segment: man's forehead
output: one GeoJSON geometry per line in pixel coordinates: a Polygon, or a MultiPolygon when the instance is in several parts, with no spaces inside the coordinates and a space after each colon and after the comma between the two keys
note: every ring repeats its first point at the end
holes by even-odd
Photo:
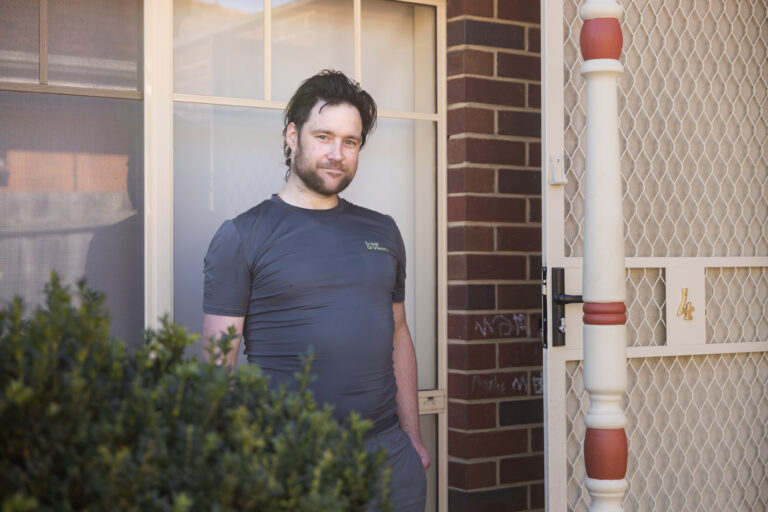
{"type": "Polygon", "coordinates": [[[339,116],[349,117],[348,122],[359,124],[362,130],[362,120],[358,110],[354,105],[345,102],[343,103],[332,104],[324,100],[319,100],[312,109],[309,117],[308,122],[320,123],[324,120],[339,116]]]}

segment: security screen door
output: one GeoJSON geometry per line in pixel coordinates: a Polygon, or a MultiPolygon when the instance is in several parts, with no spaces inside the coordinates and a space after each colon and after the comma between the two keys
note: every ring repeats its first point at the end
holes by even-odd
{"type": "MultiPolygon", "coordinates": [[[[620,2],[625,10],[622,26],[624,71],[618,85],[626,260],[628,385],[625,397],[629,459],[624,511],[760,510],[768,510],[768,270],[768,132],[765,106],[768,101],[768,18],[764,0],[673,1],[620,2]],[[694,308],[691,319],[679,313],[684,287],[694,308]]],[[[582,63],[578,43],[581,26],[577,0],[542,2],[544,77],[544,138],[545,267],[565,269],[565,293],[580,294],[584,199],[585,82],[578,72],[582,63]],[[563,185],[552,184],[562,174],[568,181],[563,185]]],[[[582,379],[581,304],[567,305],[565,346],[552,347],[552,331],[559,323],[548,306],[548,347],[544,351],[547,510],[585,511],[589,507],[582,448],[585,429],[583,418],[589,403],[582,379]]]]}
{"type": "Polygon", "coordinates": [[[422,434],[435,462],[429,472],[429,510],[438,509],[438,477],[444,480],[444,445],[445,401],[441,383],[438,323],[438,263],[438,168],[444,165],[439,135],[444,131],[443,69],[437,56],[444,53],[443,35],[436,27],[444,25],[444,3],[430,0],[410,2],[374,0],[174,0],[172,7],[173,84],[172,285],[174,320],[195,332],[201,331],[202,291],[202,262],[212,235],[225,219],[232,218],[281,190],[286,170],[282,150],[282,110],[301,81],[325,68],[340,70],[356,80],[376,99],[380,113],[377,127],[362,151],[356,178],[342,196],[352,202],[393,216],[402,232],[407,252],[406,309],[418,356],[422,434]]]}

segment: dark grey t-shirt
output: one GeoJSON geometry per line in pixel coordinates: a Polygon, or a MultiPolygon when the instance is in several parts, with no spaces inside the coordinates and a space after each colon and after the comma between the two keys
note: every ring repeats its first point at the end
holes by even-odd
{"type": "Polygon", "coordinates": [[[396,387],[392,359],[394,326],[392,303],[404,301],[405,249],[398,228],[391,217],[352,204],[342,199],[335,209],[313,210],[291,206],[274,196],[232,220],[225,221],[213,238],[206,256],[203,310],[209,314],[246,317],[244,329],[245,349],[249,362],[258,363],[273,384],[294,383],[294,373],[301,370],[301,356],[312,348],[316,356],[310,371],[318,377],[310,384],[317,400],[335,405],[335,414],[342,422],[353,409],[377,425],[391,422],[396,412],[396,387]]]}

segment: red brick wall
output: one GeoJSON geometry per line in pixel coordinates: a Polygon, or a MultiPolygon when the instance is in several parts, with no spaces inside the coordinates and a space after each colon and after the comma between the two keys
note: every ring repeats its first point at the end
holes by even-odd
{"type": "Polygon", "coordinates": [[[541,381],[542,348],[538,336],[540,299],[541,235],[540,27],[539,0],[448,0],[447,48],[448,92],[448,275],[449,511],[454,512],[541,510],[544,506],[543,478],[544,474],[541,381]]]}

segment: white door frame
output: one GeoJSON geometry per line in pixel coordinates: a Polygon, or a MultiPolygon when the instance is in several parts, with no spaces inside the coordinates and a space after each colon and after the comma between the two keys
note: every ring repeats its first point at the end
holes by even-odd
{"type": "MultiPolygon", "coordinates": [[[[264,0],[265,24],[265,69],[264,86],[265,96],[263,100],[201,96],[173,92],[173,0],[144,0],[144,70],[145,226],[145,325],[157,329],[160,316],[173,313],[173,102],[199,103],[284,110],[286,103],[271,100],[271,67],[270,62],[271,0],[264,0]]],[[[447,198],[446,4],[446,0],[397,0],[405,3],[432,6],[436,9],[436,114],[379,110],[379,117],[431,121],[436,122],[437,180],[436,186],[437,228],[436,292],[437,302],[437,388],[419,391],[419,409],[421,415],[434,414],[437,418],[438,453],[436,461],[439,511],[447,510],[448,487],[447,416],[447,198]]],[[[361,81],[361,0],[353,0],[355,15],[355,80],[361,81]]]]}

